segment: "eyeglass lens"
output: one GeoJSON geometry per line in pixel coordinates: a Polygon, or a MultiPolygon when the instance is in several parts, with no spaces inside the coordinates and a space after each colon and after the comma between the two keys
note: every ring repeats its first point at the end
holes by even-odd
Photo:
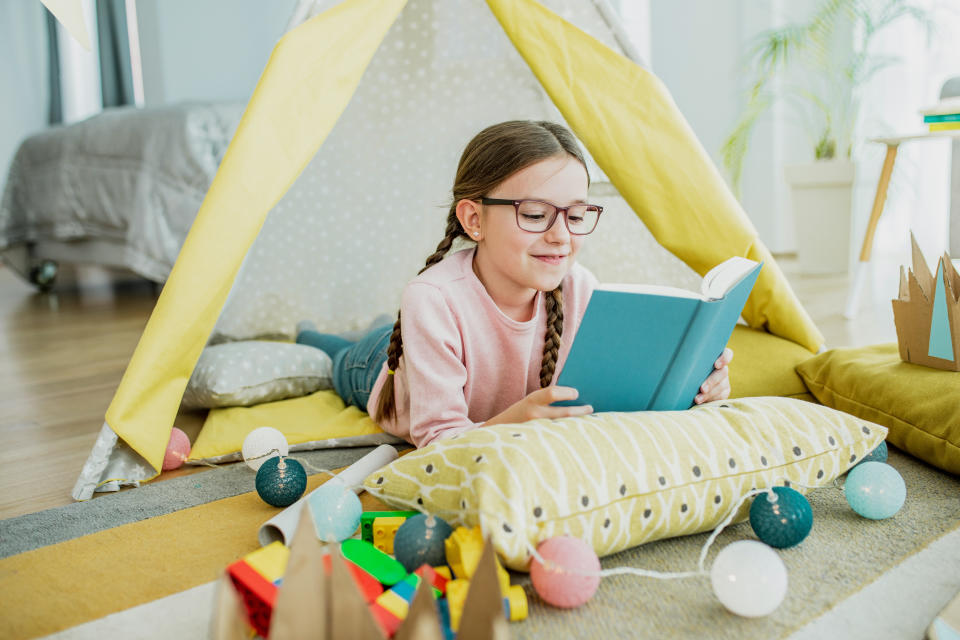
{"type": "MultiPolygon", "coordinates": [[[[522,201],[517,208],[517,217],[520,228],[530,232],[545,232],[554,222],[558,210],[550,204],[534,201],[522,201]]],[[[589,205],[574,205],[566,210],[566,221],[569,231],[574,234],[586,234],[591,232],[597,224],[599,212],[596,207],[589,205]]]]}

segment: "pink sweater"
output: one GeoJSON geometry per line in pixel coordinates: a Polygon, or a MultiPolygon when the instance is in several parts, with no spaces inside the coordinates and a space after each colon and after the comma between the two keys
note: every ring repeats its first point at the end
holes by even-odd
{"type": "MultiPolygon", "coordinates": [[[[421,447],[435,440],[477,427],[538,388],[546,327],[546,311],[542,293],[538,295],[536,316],[528,322],[518,322],[505,315],[496,305],[472,269],[473,250],[463,250],[449,256],[414,279],[404,289],[401,301],[403,352],[394,382],[397,413],[395,420],[381,422],[381,428],[421,447]]],[[[564,313],[563,334],[554,381],[561,370],[597,279],[585,267],[575,264],[563,281],[564,313]]],[[[373,416],[387,373],[385,363],[372,390],[367,409],[373,416]]]]}

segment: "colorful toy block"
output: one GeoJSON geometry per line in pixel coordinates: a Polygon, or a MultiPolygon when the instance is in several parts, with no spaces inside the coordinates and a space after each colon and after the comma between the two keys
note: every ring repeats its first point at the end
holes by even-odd
{"type": "MultiPolygon", "coordinates": [[[[345,559],[345,564],[351,575],[361,594],[367,603],[373,602],[384,590],[383,586],[375,578],[352,562],[345,559]]],[[[332,570],[332,561],[329,554],[324,554],[323,559],[324,569],[327,574],[330,574],[332,570]]]]}
{"type": "MultiPolygon", "coordinates": [[[[457,527],[454,531],[445,541],[445,547],[448,564],[458,579],[467,579],[471,578],[479,562],[484,543],[482,531],[478,525],[470,529],[463,527],[457,527]]],[[[510,586],[509,581],[509,575],[497,560],[497,571],[502,593],[506,597],[510,586]]]]}
{"type": "Polygon", "coordinates": [[[275,583],[283,577],[286,569],[290,554],[290,550],[281,541],[276,541],[244,556],[243,561],[263,576],[268,581],[275,583]]]}
{"type": "Polygon", "coordinates": [[[402,620],[398,618],[375,602],[368,605],[371,612],[386,637],[391,638],[395,635],[401,624],[402,620]]]}
{"type": "Polygon", "coordinates": [[[507,595],[504,599],[504,607],[507,615],[507,619],[511,621],[518,621],[526,619],[528,615],[528,602],[523,587],[519,585],[514,585],[509,587],[507,595]]]}
{"type": "Polygon", "coordinates": [[[446,599],[437,599],[436,604],[439,615],[440,626],[444,634],[444,640],[455,640],[455,633],[450,625],[450,620],[449,605],[446,599]]]}
{"type": "Polygon", "coordinates": [[[375,547],[388,554],[394,554],[394,539],[398,528],[406,521],[406,517],[378,517],[373,520],[372,526],[373,534],[373,543],[375,547]]]}
{"type": "Polygon", "coordinates": [[[277,586],[265,578],[255,569],[241,559],[228,566],[227,571],[244,604],[250,624],[261,636],[266,637],[269,631],[270,620],[277,593],[277,586]]]}
{"type": "Polygon", "coordinates": [[[445,565],[433,567],[434,571],[440,576],[441,576],[447,580],[451,580],[452,576],[450,568],[445,565]]]}
{"type": "Polygon", "coordinates": [[[459,624],[469,587],[469,580],[460,578],[457,578],[446,583],[446,600],[448,604],[451,630],[456,631],[459,629],[459,624]]]}
{"type": "Polygon", "coordinates": [[[341,544],[341,551],[344,557],[358,566],[386,586],[392,586],[403,580],[408,574],[403,565],[368,542],[356,539],[346,539],[341,544]]]}
{"type": "Polygon", "coordinates": [[[373,523],[376,518],[383,517],[399,517],[406,518],[420,513],[416,511],[372,511],[361,514],[361,539],[371,543],[374,543],[373,534],[373,523]]]}
{"type": "Polygon", "coordinates": [[[445,593],[445,589],[448,578],[441,575],[434,568],[424,564],[415,571],[411,576],[425,579],[434,589],[436,597],[439,597],[445,593]]]}

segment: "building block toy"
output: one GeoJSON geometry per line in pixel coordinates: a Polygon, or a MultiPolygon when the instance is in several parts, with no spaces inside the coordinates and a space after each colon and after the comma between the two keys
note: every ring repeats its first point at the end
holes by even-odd
{"type": "Polygon", "coordinates": [[[396,560],[378,549],[372,544],[366,541],[357,539],[346,539],[341,544],[341,552],[344,557],[368,573],[381,583],[387,586],[392,586],[403,580],[408,574],[405,568],[396,560]]]}
{"type": "MultiPolygon", "coordinates": [[[[475,571],[480,559],[484,543],[480,526],[476,526],[471,529],[464,527],[458,527],[445,541],[445,546],[448,564],[457,578],[469,580],[475,571]]],[[[502,594],[506,597],[510,586],[509,581],[509,575],[497,559],[496,561],[497,571],[502,594]]]]}
{"type": "Polygon", "coordinates": [[[450,621],[450,626],[453,631],[459,630],[459,624],[469,587],[469,580],[458,578],[448,582],[446,585],[446,599],[448,606],[448,610],[450,621]]]}
{"type": "Polygon", "coordinates": [[[376,518],[383,517],[399,517],[406,518],[418,514],[418,511],[372,511],[362,513],[361,518],[361,536],[362,540],[373,543],[373,522],[376,518]]]}
{"type": "Polygon", "coordinates": [[[437,599],[436,604],[439,615],[440,626],[444,636],[444,640],[455,640],[455,633],[451,627],[450,622],[449,604],[446,599],[437,599]]]}
{"type": "Polygon", "coordinates": [[[504,599],[504,609],[507,615],[508,620],[513,621],[525,620],[528,615],[528,604],[526,595],[522,586],[518,585],[514,585],[509,587],[507,595],[504,599]]]}
{"type": "Polygon", "coordinates": [[[379,626],[387,638],[392,638],[396,633],[403,621],[398,618],[375,602],[369,604],[369,608],[379,626]]]}
{"type": "Polygon", "coordinates": [[[286,569],[290,554],[289,550],[281,541],[275,541],[266,546],[252,552],[243,557],[243,561],[259,573],[267,580],[275,584],[282,579],[286,569]]]}
{"type": "Polygon", "coordinates": [[[266,637],[269,631],[270,621],[277,594],[277,586],[265,578],[255,569],[241,559],[228,566],[227,571],[233,584],[240,596],[244,605],[250,625],[262,636],[266,637]]]}
{"type": "Polygon", "coordinates": [[[450,568],[445,565],[433,567],[434,571],[440,576],[441,576],[447,580],[451,580],[453,577],[450,568]]]}
{"type": "Polygon", "coordinates": [[[406,521],[406,517],[385,517],[381,516],[374,519],[372,525],[373,537],[372,541],[375,547],[387,554],[394,554],[394,539],[398,528],[406,521]]]}
{"type": "Polygon", "coordinates": [[[411,576],[415,576],[427,580],[430,585],[434,588],[435,596],[439,597],[445,593],[445,589],[448,578],[444,577],[431,566],[424,564],[415,571],[411,576]]]}
{"type": "MultiPolygon", "coordinates": [[[[345,564],[351,575],[361,594],[367,603],[373,602],[384,590],[383,585],[371,575],[350,561],[345,559],[345,564]]],[[[329,554],[323,555],[323,563],[326,574],[330,574],[332,570],[331,558],[329,554]]]]}

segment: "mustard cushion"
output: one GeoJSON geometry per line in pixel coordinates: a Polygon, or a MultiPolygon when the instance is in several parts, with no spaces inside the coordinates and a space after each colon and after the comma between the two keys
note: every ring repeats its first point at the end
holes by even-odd
{"type": "Polygon", "coordinates": [[[731,397],[774,396],[792,397],[808,400],[814,399],[795,370],[796,366],[815,355],[807,349],[793,342],[758,329],[736,325],[728,345],[735,353],[729,367],[731,386],[731,397]]]}
{"type": "Polygon", "coordinates": [[[254,429],[263,426],[270,426],[279,430],[286,436],[291,451],[350,446],[362,446],[402,441],[386,433],[366,414],[355,407],[345,405],[334,391],[324,390],[303,397],[266,403],[250,407],[232,407],[211,410],[192,447],[188,462],[195,461],[219,462],[240,459],[243,440],[254,429]]]}
{"type": "MultiPolygon", "coordinates": [[[[649,541],[713,529],[726,517],[738,499],[751,489],[792,482],[814,487],[828,484],[883,440],[887,429],[823,406],[795,399],[766,397],[717,401],[685,411],[669,412],[601,413],[589,416],[478,428],[415,450],[365,478],[364,487],[374,496],[395,507],[435,513],[456,525],[481,525],[505,563],[513,569],[527,570],[530,546],[557,535],[572,535],[586,540],[601,557],[649,541]]],[[[737,516],[746,517],[749,501],[742,506],[737,516]]]]}
{"type": "Polygon", "coordinates": [[[891,444],[929,463],[954,474],[960,474],[960,373],[930,368],[901,361],[897,343],[891,343],[858,348],[841,348],[830,350],[801,364],[797,370],[812,393],[821,403],[885,426],[889,429],[888,439],[891,444]]]}

